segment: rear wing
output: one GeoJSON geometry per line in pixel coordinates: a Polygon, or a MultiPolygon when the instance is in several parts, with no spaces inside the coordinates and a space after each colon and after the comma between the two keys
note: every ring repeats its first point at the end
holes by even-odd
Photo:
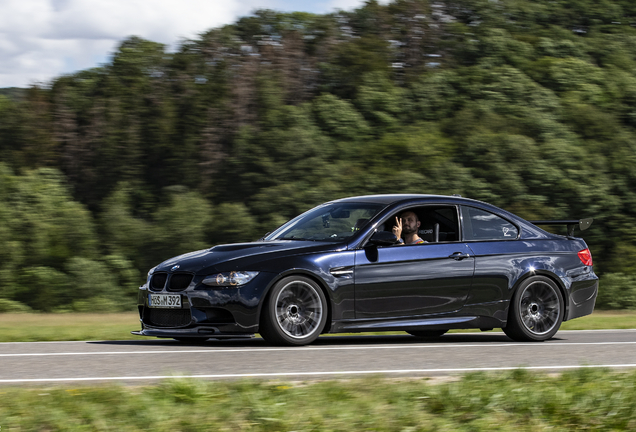
{"type": "Polygon", "coordinates": [[[593,218],[584,218],[586,219],[574,220],[548,220],[528,221],[535,225],[567,225],[568,236],[572,237],[574,234],[574,229],[578,226],[581,231],[588,229],[591,225],[593,221],[593,218]]]}

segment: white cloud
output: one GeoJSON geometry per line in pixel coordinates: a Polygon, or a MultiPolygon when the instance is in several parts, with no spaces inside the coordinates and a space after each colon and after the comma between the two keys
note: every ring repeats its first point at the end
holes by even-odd
{"type": "Polygon", "coordinates": [[[330,9],[350,10],[354,8],[359,6],[360,2],[356,0],[330,0],[327,4],[330,9]]]}
{"type": "Polygon", "coordinates": [[[302,10],[318,13],[326,13],[336,8],[349,9],[360,6],[363,0],[310,0],[302,2],[286,0],[54,0],[0,0],[0,87],[25,87],[36,82],[47,82],[59,75],[93,67],[105,62],[123,39],[132,35],[163,43],[174,49],[182,38],[192,38],[209,29],[234,22],[238,17],[248,14],[256,8],[268,8],[287,11],[302,10]]]}
{"type": "MultiPolygon", "coordinates": [[[[326,10],[333,10],[337,9],[344,10],[351,10],[359,7],[363,5],[364,0],[329,0],[325,2],[326,10]]],[[[392,0],[378,0],[379,4],[385,5],[389,4],[392,0]]]]}
{"type": "Polygon", "coordinates": [[[124,35],[135,34],[164,43],[172,43],[177,36],[193,37],[198,32],[233,21],[240,13],[243,7],[239,0],[214,1],[206,0],[182,0],[178,2],[173,0],[89,0],[68,0],[58,7],[51,17],[45,36],[52,38],[70,38],[115,39],[120,38],[124,35]]]}

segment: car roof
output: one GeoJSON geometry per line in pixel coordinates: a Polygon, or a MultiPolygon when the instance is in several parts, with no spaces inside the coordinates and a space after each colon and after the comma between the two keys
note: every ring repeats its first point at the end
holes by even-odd
{"type": "Polygon", "coordinates": [[[451,196],[449,195],[417,194],[385,194],[381,195],[370,195],[349,197],[331,201],[334,202],[362,202],[369,203],[369,202],[387,205],[399,202],[414,200],[437,200],[442,199],[446,200],[471,201],[476,201],[461,197],[458,195],[451,196]]]}
{"type": "Polygon", "coordinates": [[[519,223],[521,222],[528,223],[524,219],[508,211],[486,202],[463,197],[459,195],[444,195],[422,194],[386,194],[382,195],[371,195],[350,197],[332,201],[330,203],[375,203],[384,205],[386,207],[396,204],[404,203],[421,204],[427,201],[434,203],[455,205],[459,204],[468,205],[473,205],[512,219],[519,223]]]}

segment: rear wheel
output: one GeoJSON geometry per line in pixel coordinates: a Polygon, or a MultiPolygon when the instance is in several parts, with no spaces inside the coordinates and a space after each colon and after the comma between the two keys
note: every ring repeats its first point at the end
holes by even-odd
{"type": "Polygon", "coordinates": [[[437,338],[441,336],[447,332],[449,330],[424,330],[420,331],[407,331],[407,333],[419,338],[437,338]]]}
{"type": "Polygon", "coordinates": [[[290,276],[279,281],[272,289],[263,310],[261,318],[260,333],[263,338],[270,343],[290,345],[307,345],[317,339],[325,326],[327,315],[326,299],[320,287],[311,279],[300,276],[290,276]]]}
{"type": "Polygon", "coordinates": [[[512,299],[507,326],[503,329],[506,335],[517,341],[543,341],[552,338],[559,329],[564,317],[564,302],[560,290],[554,281],[544,276],[536,276],[528,279],[519,286],[512,299]]]}

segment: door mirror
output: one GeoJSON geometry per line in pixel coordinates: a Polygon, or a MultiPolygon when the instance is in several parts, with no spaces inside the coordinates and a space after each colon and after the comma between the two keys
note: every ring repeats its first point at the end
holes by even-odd
{"type": "Polygon", "coordinates": [[[373,234],[369,240],[369,244],[376,246],[389,246],[393,245],[397,242],[397,238],[392,232],[386,231],[378,231],[373,234]]]}

